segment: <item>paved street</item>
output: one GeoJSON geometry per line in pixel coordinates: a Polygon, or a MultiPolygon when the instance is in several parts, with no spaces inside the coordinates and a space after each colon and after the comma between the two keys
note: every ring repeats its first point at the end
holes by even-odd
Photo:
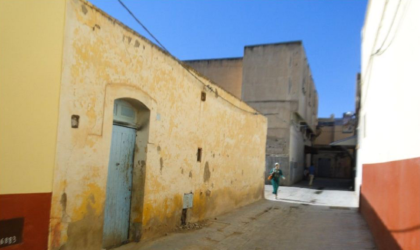
{"type": "MultiPolygon", "coordinates": [[[[276,249],[353,249],[376,249],[371,235],[365,222],[355,208],[342,207],[337,205],[345,205],[344,198],[340,202],[325,206],[315,206],[305,201],[300,204],[291,202],[268,200],[262,200],[258,202],[236,210],[230,213],[207,222],[207,226],[197,230],[185,230],[172,233],[155,241],[138,244],[129,244],[117,249],[120,250],[137,250],[166,249],[180,250],[241,249],[257,250],[276,249]]],[[[282,198],[287,197],[291,199],[311,199],[316,196],[318,205],[331,201],[331,198],[340,196],[338,192],[342,192],[343,197],[348,197],[353,192],[343,191],[334,191],[313,194],[318,190],[292,187],[281,187],[282,198]]],[[[265,190],[270,192],[269,185],[265,190]]]]}
{"type": "MultiPolygon", "coordinates": [[[[278,200],[281,201],[300,204],[307,204],[323,206],[351,207],[356,209],[358,206],[358,197],[355,192],[349,191],[349,187],[352,183],[351,180],[342,180],[320,179],[315,179],[313,185],[309,186],[307,181],[303,181],[294,185],[291,187],[280,186],[278,194],[278,200]]],[[[271,200],[275,200],[272,191],[272,185],[266,185],[265,190],[265,198],[271,200]]]]}

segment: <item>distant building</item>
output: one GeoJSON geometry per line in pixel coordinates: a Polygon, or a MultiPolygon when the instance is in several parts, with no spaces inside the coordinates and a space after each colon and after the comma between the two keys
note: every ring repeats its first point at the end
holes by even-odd
{"type": "Polygon", "coordinates": [[[374,236],[378,249],[420,249],[420,150],[419,146],[420,138],[420,83],[419,79],[420,57],[420,1],[414,0],[386,1],[380,0],[369,0],[364,26],[362,32],[362,68],[361,81],[358,87],[358,112],[357,189],[360,193],[360,209],[374,236]]]}
{"type": "Polygon", "coordinates": [[[234,58],[186,61],[186,63],[211,80],[265,115],[268,119],[268,127],[266,153],[266,163],[267,175],[276,162],[280,162],[283,171],[287,179],[285,184],[290,185],[302,179],[304,166],[310,164],[310,152],[305,156],[305,147],[311,147],[317,124],[318,96],[302,42],[291,42],[245,46],[243,58],[234,58]]]}
{"type": "Polygon", "coordinates": [[[355,157],[354,152],[356,144],[355,128],[356,120],[352,113],[344,113],[342,118],[335,118],[332,116],[329,118],[318,118],[317,132],[317,136],[313,142],[313,145],[311,150],[312,156],[312,161],[315,167],[317,177],[332,178],[338,178],[349,179],[354,178],[354,171],[355,157]]]}

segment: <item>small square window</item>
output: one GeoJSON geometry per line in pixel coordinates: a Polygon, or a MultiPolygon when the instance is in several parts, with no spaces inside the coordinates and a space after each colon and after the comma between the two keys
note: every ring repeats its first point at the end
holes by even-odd
{"type": "Polygon", "coordinates": [[[206,94],[203,90],[201,93],[201,101],[204,101],[202,102],[206,101],[206,94]]]}
{"type": "Polygon", "coordinates": [[[79,126],[79,117],[80,119],[79,115],[72,115],[71,118],[71,127],[74,128],[78,128],[79,126]]]}

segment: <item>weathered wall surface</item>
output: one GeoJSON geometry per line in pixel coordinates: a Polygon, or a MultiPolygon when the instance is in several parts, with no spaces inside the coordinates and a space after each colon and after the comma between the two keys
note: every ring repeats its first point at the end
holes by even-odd
{"type": "MultiPolygon", "coordinates": [[[[0,155],[0,220],[7,220],[17,218],[24,218],[23,235],[23,243],[9,247],[15,249],[46,249],[52,186],[58,116],[59,90],[61,78],[61,68],[64,16],[64,1],[31,1],[17,0],[15,1],[0,1],[0,155]]],[[[6,246],[2,233],[0,248],[6,246]]]]}
{"type": "MultiPolygon", "coordinates": [[[[187,63],[204,75],[209,77],[219,85],[230,90],[233,82],[235,86],[241,86],[242,93],[241,97],[244,101],[267,117],[268,121],[268,126],[266,152],[267,156],[266,175],[267,177],[275,162],[282,162],[281,167],[288,178],[283,184],[289,185],[300,179],[303,172],[304,162],[303,154],[304,144],[310,145],[309,138],[305,138],[299,128],[292,128],[302,122],[307,125],[313,135],[317,122],[318,97],[302,43],[298,41],[285,43],[245,46],[244,58],[187,61],[187,63]]],[[[235,96],[239,93],[234,91],[235,96]]]]}
{"type": "Polygon", "coordinates": [[[362,35],[362,58],[361,107],[358,128],[358,135],[357,192],[361,187],[361,211],[366,219],[380,249],[420,249],[420,186],[418,182],[420,178],[419,161],[420,154],[418,144],[420,140],[420,118],[417,114],[420,106],[418,72],[420,61],[420,1],[388,1],[370,0],[362,35]],[[383,117],[393,117],[385,122],[383,117]]]}
{"type": "Polygon", "coordinates": [[[301,51],[299,54],[301,56],[301,60],[296,63],[295,67],[299,67],[302,71],[299,79],[296,79],[296,83],[300,87],[296,94],[299,101],[298,113],[305,121],[314,132],[317,124],[318,100],[317,94],[309,65],[306,56],[303,46],[299,46],[301,51]]]}
{"type": "Polygon", "coordinates": [[[299,105],[291,112],[297,112],[313,130],[315,128],[318,106],[317,99],[317,95],[305,53],[301,42],[292,42],[286,43],[250,46],[245,47],[243,63],[243,74],[242,99],[252,106],[256,103],[276,103],[277,105],[286,102],[295,102],[299,105]]]}
{"type": "Polygon", "coordinates": [[[266,153],[269,154],[288,157],[289,151],[290,131],[291,121],[293,115],[290,110],[296,110],[296,103],[290,102],[275,103],[271,102],[256,102],[251,104],[254,108],[258,110],[262,110],[263,114],[267,117],[268,124],[267,137],[267,146],[266,153]]]}
{"type": "Polygon", "coordinates": [[[320,133],[315,139],[313,142],[314,145],[328,145],[333,142],[335,141],[334,138],[334,126],[323,126],[318,128],[320,133]]]}
{"type": "Polygon", "coordinates": [[[286,184],[291,185],[299,181],[303,178],[303,173],[305,165],[305,157],[304,150],[305,146],[310,146],[310,141],[304,137],[304,136],[295,124],[294,126],[290,126],[290,152],[289,156],[290,166],[290,171],[289,178],[286,184]]]}
{"type": "Polygon", "coordinates": [[[249,46],[245,47],[243,63],[243,90],[242,97],[245,102],[278,101],[295,100],[295,97],[300,89],[294,82],[301,82],[301,68],[299,64],[301,60],[301,52],[300,43],[288,43],[284,44],[279,44],[255,46],[249,46]]]}
{"type": "MultiPolygon", "coordinates": [[[[267,178],[276,161],[281,164],[281,169],[286,177],[286,181],[282,181],[282,184],[289,185],[291,184],[289,176],[290,171],[289,164],[289,156],[292,137],[290,133],[291,129],[291,121],[293,118],[293,114],[290,110],[296,110],[297,103],[293,102],[283,102],[279,103],[271,102],[254,102],[250,104],[256,109],[263,111],[263,114],[267,117],[268,125],[267,133],[266,152],[267,156],[266,165],[266,176],[267,178]]],[[[270,184],[271,182],[266,179],[266,184],[270,184]]]]}
{"type": "Polygon", "coordinates": [[[238,98],[241,98],[242,86],[242,58],[228,58],[224,59],[204,60],[195,60],[185,61],[185,63],[192,67],[206,77],[214,82],[219,86],[233,95],[238,98]]]}
{"type": "Polygon", "coordinates": [[[354,135],[354,133],[349,133],[343,132],[343,126],[341,125],[336,125],[332,126],[326,126],[320,127],[321,133],[314,141],[314,145],[328,145],[333,142],[337,141],[350,137],[354,135]]]}
{"type": "Polygon", "coordinates": [[[119,98],[130,98],[142,102],[150,111],[147,146],[136,150],[145,151],[145,162],[134,161],[134,178],[145,178],[144,190],[139,190],[141,186],[133,186],[134,192],[144,196],[132,199],[130,240],[139,229],[143,239],[151,238],[164,233],[180,224],[184,193],[194,192],[193,208],[189,212],[190,221],[204,220],[260,199],[263,193],[263,179],[265,158],[266,118],[258,114],[245,104],[206,80],[202,80],[218,91],[218,96],[208,90],[205,103],[201,101],[201,93],[207,89],[181,66],[179,62],[166,54],[146,40],[90,5],[78,0],[68,0],[67,4],[64,51],[56,166],[53,193],[50,243],[52,249],[101,249],[104,205],[112,127],[113,101],[119,98]],[[71,115],[80,115],[80,128],[71,129],[70,120],[71,115]],[[203,148],[202,162],[197,162],[197,148],[203,148]],[[244,112],[235,105],[250,112],[244,112]]]}
{"type": "Polygon", "coordinates": [[[356,120],[351,113],[351,117],[347,114],[344,114],[342,118],[335,118],[332,116],[329,118],[318,118],[318,123],[317,128],[319,135],[315,139],[313,145],[328,145],[331,143],[347,138],[351,137],[355,135],[356,120]]]}
{"type": "Polygon", "coordinates": [[[286,43],[250,46],[245,47],[245,52],[243,62],[243,77],[242,96],[243,100],[266,116],[268,120],[267,153],[272,159],[267,160],[267,170],[272,168],[271,163],[277,160],[283,162],[281,167],[287,179],[283,184],[290,185],[302,178],[304,165],[304,151],[305,139],[299,128],[299,123],[303,121],[314,131],[316,125],[317,105],[317,96],[301,41],[286,43]]]}

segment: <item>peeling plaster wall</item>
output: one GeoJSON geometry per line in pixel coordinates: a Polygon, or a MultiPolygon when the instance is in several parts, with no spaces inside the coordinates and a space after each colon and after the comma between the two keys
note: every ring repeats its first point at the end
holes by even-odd
{"type": "MultiPolygon", "coordinates": [[[[296,133],[301,133],[291,126],[296,113],[300,117],[293,123],[305,122],[314,132],[317,124],[318,98],[311,72],[302,42],[296,41],[273,44],[265,44],[245,47],[244,58],[234,58],[185,61],[192,67],[215,82],[220,86],[229,90],[237,96],[237,90],[232,90],[232,86],[241,86],[236,89],[243,92],[239,94],[244,101],[267,117],[268,121],[268,129],[266,151],[266,178],[276,162],[281,162],[281,167],[288,179],[282,184],[290,185],[299,180],[303,174],[304,160],[303,156],[304,144],[310,147],[310,142],[296,133]]],[[[271,183],[266,179],[267,184],[271,183]]]]}
{"type": "MultiPolygon", "coordinates": [[[[78,0],[68,0],[67,3],[61,91],[55,175],[53,188],[50,242],[51,249],[101,249],[104,206],[113,117],[113,100],[120,98],[131,98],[142,102],[150,111],[149,131],[145,163],[134,161],[134,171],[140,173],[139,168],[145,168],[144,199],[142,203],[133,198],[132,209],[140,211],[130,220],[133,228],[141,222],[141,239],[157,237],[180,224],[184,193],[194,192],[193,208],[188,210],[190,221],[204,220],[255,201],[262,198],[267,121],[265,117],[242,111],[233,105],[250,112],[256,112],[247,105],[203,78],[200,79],[217,91],[217,95],[208,91],[206,101],[201,101],[201,92],[206,90],[201,83],[181,66],[179,61],[166,54],[148,41],[89,4],[78,0]],[[80,128],[72,129],[70,125],[70,116],[75,114],[80,116],[80,128]],[[198,163],[196,154],[199,147],[203,149],[202,161],[198,163]]],[[[135,239],[132,232],[129,239],[135,239]]]]}

